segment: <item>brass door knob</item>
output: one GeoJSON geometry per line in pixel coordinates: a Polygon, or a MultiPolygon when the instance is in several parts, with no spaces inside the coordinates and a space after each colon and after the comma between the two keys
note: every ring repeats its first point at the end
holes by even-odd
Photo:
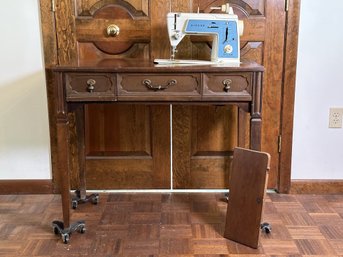
{"type": "Polygon", "coordinates": [[[110,36],[114,37],[118,35],[119,35],[120,29],[117,25],[113,24],[112,24],[108,26],[107,29],[107,35],[110,36]]]}

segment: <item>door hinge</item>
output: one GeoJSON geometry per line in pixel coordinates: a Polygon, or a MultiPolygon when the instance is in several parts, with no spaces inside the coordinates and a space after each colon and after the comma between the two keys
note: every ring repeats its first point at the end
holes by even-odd
{"type": "Polygon", "coordinates": [[[280,134],[278,137],[278,153],[281,153],[282,141],[282,137],[280,134]]]}
{"type": "Polygon", "coordinates": [[[285,0],[285,12],[288,12],[289,8],[289,1],[291,0],[285,0]]]}
{"type": "Polygon", "coordinates": [[[55,0],[51,0],[51,11],[53,12],[57,11],[56,10],[55,0]]]}

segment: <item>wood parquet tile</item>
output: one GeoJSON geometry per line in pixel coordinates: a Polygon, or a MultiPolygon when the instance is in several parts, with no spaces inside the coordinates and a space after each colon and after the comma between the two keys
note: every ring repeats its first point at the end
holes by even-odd
{"type": "Polygon", "coordinates": [[[222,238],[226,212],[226,203],[223,199],[223,195],[211,193],[202,194],[182,193],[165,194],[155,193],[135,193],[129,194],[120,193],[116,194],[102,194],[98,205],[87,204],[78,206],[77,210],[72,210],[72,221],[79,220],[85,220],[87,230],[85,234],[73,233],[69,244],[63,244],[59,236],[54,235],[51,226],[52,220],[61,219],[61,205],[59,195],[0,195],[0,256],[12,257],[16,256],[27,257],[33,256],[72,257],[90,256],[95,257],[129,257],[133,256],[146,257],[252,257],[313,256],[320,257],[339,256],[343,257],[343,195],[294,195],[268,194],[265,201],[263,220],[272,223],[272,234],[261,234],[259,249],[253,249],[222,238]]]}

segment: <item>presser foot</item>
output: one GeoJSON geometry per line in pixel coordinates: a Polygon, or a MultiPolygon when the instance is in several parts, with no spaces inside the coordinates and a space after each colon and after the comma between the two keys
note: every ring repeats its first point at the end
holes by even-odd
{"type": "Polygon", "coordinates": [[[58,235],[62,235],[61,236],[63,243],[67,244],[70,240],[70,235],[71,237],[72,232],[77,231],[80,233],[85,233],[86,230],[84,221],[77,221],[77,222],[72,224],[70,227],[66,228],[64,228],[64,223],[61,221],[53,221],[52,224],[54,234],[58,235]]]}
{"type": "Polygon", "coordinates": [[[77,208],[78,204],[83,204],[89,202],[90,202],[96,205],[97,204],[99,203],[99,194],[92,194],[88,196],[84,197],[86,198],[81,198],[81,195],[79,190],[76,190],[75,193],[76,196],[72,198],[72,208],[75,209],[77,208]]]}

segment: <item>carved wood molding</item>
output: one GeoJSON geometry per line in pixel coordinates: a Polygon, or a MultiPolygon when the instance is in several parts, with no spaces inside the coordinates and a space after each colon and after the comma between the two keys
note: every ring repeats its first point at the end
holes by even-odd
{"type": "MultiPolygon", "coordinates": [[[[245,1],[241,0],[229,0],[231,1],[227,1],[230,5],[232,7],[237,10],[245,16],[247,17],[255,15],[262,15],[262,14],[258,9],[254,9],[248,4],[245,1]]],[[[224,3],[223,2],[222,0],[218,0],[213,2],[205,8],[204,7],[204,12],[206,13],[213,12],[213,10],[211,10],[211,7],[216,6],[220,6],[224,3]]]]}
{"type": "Polygon", "coordinates": [[[151,39],[151,30],[149,17],[142,11],[138,10],[128,2],[121,0],[103,0],[97,2],[90,7],[89,10],[83,10],[76,20],[77,34],[77,42],[88,42],[93,44],[99,51],[112,57],[116,57],[120,55],[125,57],[130,56],[139,49],[141,48],[141,44],[145,45],[150,43],[151,39]],[[110,34],[109,29],[111,26],[118,29],[118,33],[114,34],[110,34]]]}
{"type": "Polygon", "coordinates": [[[262,42],[247,42],[241,49],[241,55],[242,57],[247,54],[251,51],[257,49],[261,46],[262,46],[262,42]]]}
{"type": "Polygon", "coordinates": [[[89,10],[89,12],[84,12],[79,15],[82,16],[96,16],[97,12],[109,6],[117,6],[126,10],[130,15],[133,19],[141,17],[145,17],[148,15],[143,12],[144,11],[139,11],[129,3],[125,1],[121,0],[103,0],[96,2],[89,10]]]}

